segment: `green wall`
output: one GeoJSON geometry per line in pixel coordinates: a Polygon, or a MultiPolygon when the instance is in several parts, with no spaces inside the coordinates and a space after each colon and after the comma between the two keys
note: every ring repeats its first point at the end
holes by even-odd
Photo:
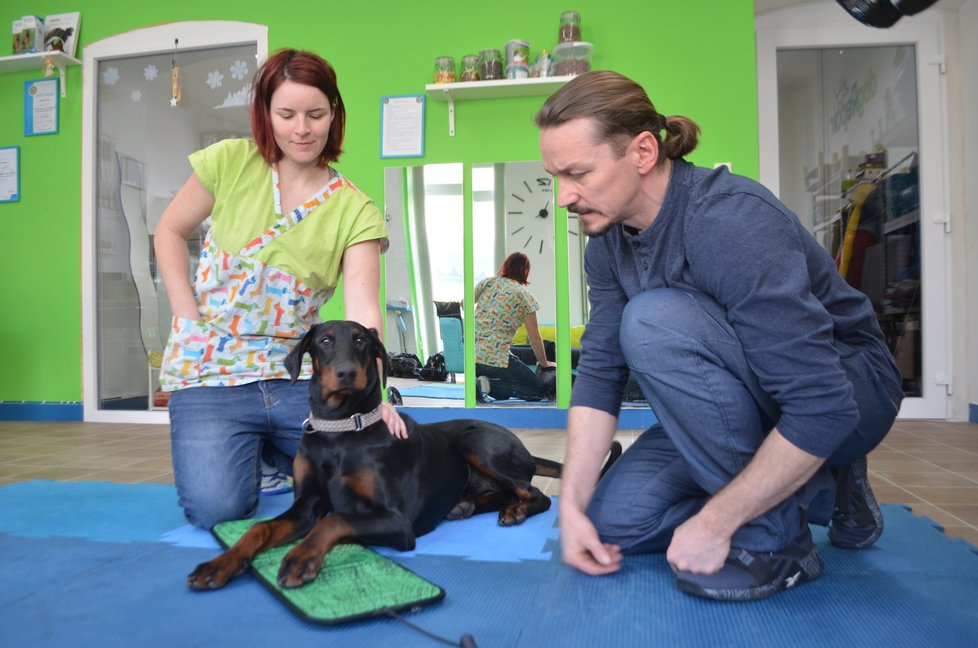
{"type": "MultiPolygon", "coordinates": [[[[544,97],[456,103],[456,137],[448,136],[446,103],[427,101],[425,159],[383,160],[379,158],[380,96],[421,93],[432,78],[435,56],[468,54],[518,38],[529,40],[533,51],[555,45],[559,13],[572,8],[582,13],[582,37],[595,44],[594,67],[620,71],[644,85],[660,112],[690,116],[704,129],[700,146],[689,159],[703,165],[730,161],[735,171],[756,178],[758,162],[753,0],[575,0],[501,1],[465,6],[427,0],[412,2],[295,3],[286,5],[250,0],[182,0],[122,6],[114,0],[5,0],[0,9],[0,26],[24,15],[81,11],[79,59],[87,43],[145,26],[184,20],[240,20],[269,26],[269,51],[289,46],[317,51],[336,67],[348,114],[345,152],[338,165],[361,189],[383,204],[383,167],[438,162],[480,162],[538,159],[537,132],[531,119],[544,97]]],[[[41,74],[22,72],[0,74],[0,146],[21,146],[21,202],[0,204],[4,252],[0,256],[0,402],[81,402],[80,253],[81,67],[70,68],[57,136],[23,137],[23,83],[41,74]]],[[[11,53],[7,44],[0,55],[11,53]]]]}

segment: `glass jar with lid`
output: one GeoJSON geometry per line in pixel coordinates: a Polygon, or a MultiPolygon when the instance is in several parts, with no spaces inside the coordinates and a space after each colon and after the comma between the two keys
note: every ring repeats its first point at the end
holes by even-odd
{"type": "Polygon", "coordinates": [[[581,18],[580,13],[576,11],[566,11],[560,15],[558,43],[573,42],[581,41],[581,25],[580,27],[581,18]]]}
{"type": "Polygon", "coordinates": [[[435,84],[448,83],[452,83],[456,81],[455,62],[453,57],[449,56],[441,56],[436,58],[435,63],[435,84]]]}
{"type": "Polygon", "coordinates": [[[497,80],[502,78],[503,74],[502,55],[500,49],[491,48],[482,50],[480,54],[480,75],[482,80],[497,80]]]}
{"type": "Polygon", "coordinates": [[[469,81],[477,81],[481,79],[480,70],[480,57],[477,55],[466,55],[461,58],[460,81],[464,82],[469,81]]]}

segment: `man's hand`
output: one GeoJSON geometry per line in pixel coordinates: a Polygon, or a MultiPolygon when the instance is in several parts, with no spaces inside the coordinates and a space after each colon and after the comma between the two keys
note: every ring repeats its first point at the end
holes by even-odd
{"type": "Polygon", "coordinates": [[[400,439],[408,439],[408,433],[407,428],[403,420],[394,407],[390,403],[384,402],[381,405],[381,413],[383,421],[387,426],[391,435],[400,439]]]}
{"type": "Polygon", "coordinates": [[[565,563],[589,575],[603,575],[619,571],[622,561],[621,549],[616,545],[602,543],[595,528],[586,515],[580,512],[569,512],[562,510],[559,517],[562,558],[565,563]]]}
{"type": "Polygon", "coordinates": [[[775,429],[769,434],[747,466],[725,487],[707,501],[700,511],[676,529],[667,552],[667,560],[674,570],[705,574],[715,573],[722,567],[730,551],[730,539],[741,526],[763,514],[795,492],[810,479],[825,460],[795,447],[775,429]]]}
{"type": "Polygon", "coordinates": [[[711,528],[702,514],[697,514],[676,528],[666,554],[667,560],[674,571],[689,572],[699,574],[711,574],[717,572],[724,564],[730,550],[730,537],[711,528]]]}

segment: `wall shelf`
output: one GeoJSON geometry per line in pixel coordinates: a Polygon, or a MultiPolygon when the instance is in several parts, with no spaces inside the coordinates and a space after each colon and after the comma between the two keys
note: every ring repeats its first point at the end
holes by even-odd
{"type": "Polygon", "coordinates": [[[551,94],[574,77],[570,76],[551,77],[463,82],[440,84],[427,84],[425,89],[433,101],[447,102],[449,106],[449,135],[455,136],[455,122],[454,105],[455,101],[539,96],[551,94]]]}
{"type": "Polygon", "coordinates": [[[36,70],[43,71],[48,58],[59,71],[61,94],[63,99],[66,95],[65,70],[68,66],[81,65],[81,61],[58,51],[46,51],[44,52],[31,53],[0,57],[0,73],[5,73],[29,70],[36,70]]]}

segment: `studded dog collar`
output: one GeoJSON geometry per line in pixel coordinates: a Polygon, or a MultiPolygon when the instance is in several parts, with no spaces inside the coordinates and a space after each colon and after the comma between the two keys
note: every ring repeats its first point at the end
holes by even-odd
{"type": "Polygon", "coordinates": [[[307,433],[317,432],[332,433],[336,432],[359,431],[381,420],[382,418],[381,405],[366,414],[355,414],[348,418],[335,420],[318,418],[310,413],[310,417],[305,420],[302,425],[303,430],[307,433]]]}

